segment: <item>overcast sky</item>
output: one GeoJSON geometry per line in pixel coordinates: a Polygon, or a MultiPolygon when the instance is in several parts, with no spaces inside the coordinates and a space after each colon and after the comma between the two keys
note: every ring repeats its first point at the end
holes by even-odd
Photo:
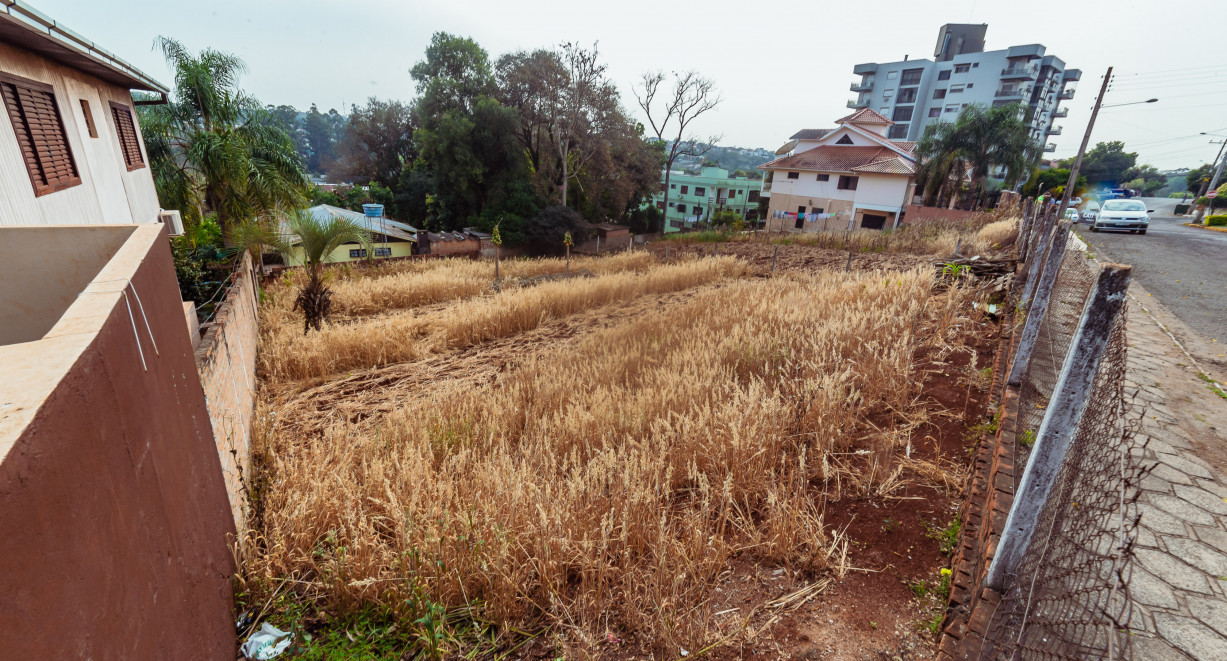
{"type": "Polygon", "coordinates": [[[643,70],[696,70],[715,80],[725,101],[695,126],[700,134],[724,134],[723,145],[776,149],[797,129],[827,127],[847,112],[853,64],[931,58],[939,27],[946,22],[988,23],[987,50],[1036,42],[1084,74],[1057,142],[1056,158],[1075,153],[1106,67],[1115,65],[1117,77],[1105,103],[1121,103],[1158,97],[1159,103],[1102,110],[1092,141],[1120,139],[1144,161],[1164,169],[1194,166],[1213,159],[1218,148],[1199,132],[1227,134],[1227,54],[1222,50],[1223,0],[1185,0],[1180,2],[1069,0],[1021,3],[983,0],[840,2],[615,1],[495,0],[452,1],[337,0],[30,0],[33,6],[167,84],[172,82],[169,70],[151,45],[158,34],[174,37],[193,50],[209,47],[239,54],[250,67],[242,86],[265,103],[343,110],[372,96],[410,100],[415,94],[407,69],[420,59],[434,31],[471,36],[494,57],[506,52],[571,42],[597,42],[626,105],[638,116],[631,90],[643,70]]]}

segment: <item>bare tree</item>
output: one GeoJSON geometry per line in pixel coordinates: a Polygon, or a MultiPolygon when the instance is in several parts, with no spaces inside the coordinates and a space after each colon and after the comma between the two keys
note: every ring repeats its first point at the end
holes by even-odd
{"type": "Polygon", "coordinates": [[[701,76],[696,72],[674,73],[672,89],[661,89],[667,79],[663,71],[643,73],[641,88],[635,90],[636,100],[646,116],[652,132],[662,144],[666,141],[666,134],[673,135],[672,127],[676,127],[676,136],[665,152],[664,207],[663,214],[667,223],[667,211],[669,207],[669,188],[672,166],[679,156],[697,157],[706,154],[722,136],[713,136],[704,141],[699,141],[686,133],[688,126],[700,115],[717,107],[722,100],[712,81],[701,76]]]}
{"type": "Polygon", "coordinates": [[[576,141],[575,138],[581,135],[592,137],[601,135],[605,117],[602,99],[616,98],[616,90],[605,76],[606,66],[598,62],[599,53],[596,43],[592,50],[586,50],[571,42],[561,46],[560,58],[567,70],[566,85],[561,89],[558,120],[552,126],[561,164],[561,199],[563,207],[567,205],[568,198],[567,193],[571,171],[572,159],[576,161],[576,171],[580,170],[595,151],[594,140],[576,141]]]}

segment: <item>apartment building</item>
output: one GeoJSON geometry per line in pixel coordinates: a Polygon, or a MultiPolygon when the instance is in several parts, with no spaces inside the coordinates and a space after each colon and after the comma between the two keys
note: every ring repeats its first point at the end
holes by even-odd
{"type": "Polygon", "coordinates": [[[731,210],[747,220],[756,220],[761,182],[742,176],[733,176],[725,169],[717,167],[703,167],[697,175],[675,171],[670,174],[668,210],[664,207],[664,175],[662,171],[659,191],[653,197],[654,204],[665,213],[664,232],[679,232],[684,228],[693,228],[711,218],[713,214],[722,210],[731,210]]]}
{"type": "Polygon", "coordinates": [[[928,124],[954,120],[963,106],[973,103],[992,106],[1020,103],[1027,107],[1032,138],[1043,145],[1046,152],[1055,151],[1054,136],[1062,135],[1062,127],[1054,123],[1069,113],[1059,103],[1073,98],[1074,89],[1069,86],[1080,79],[1081,71],[1067,68],[1063,60],[1047,53],[1045,46],[1038,44],[1019,45],[1000,50],[984,51],[987,24],[946,24],[940,29],[933,60],[905,58],[898,62],[856,64],[852,72],[861,79],[851,84],[851,91],[858,95],[846,105],[852,109],[870,108],[895,122],[890,128],[888,137],[897,140],[917,141],[928,124]]]}

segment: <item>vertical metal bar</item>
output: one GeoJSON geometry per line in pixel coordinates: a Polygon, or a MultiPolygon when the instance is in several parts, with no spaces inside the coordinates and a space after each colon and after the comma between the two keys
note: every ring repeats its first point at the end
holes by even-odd
{"type": "Polygon", "coordinates": [[[998,591],[1004,590],[1007,578],[1016,574],[1018,567],[1034,536],[1036,526],[1078,428],[1113,329],[1124,308],[1131,271],[1130,265],[1104,264],[1101,268],[1093,291],[1086,302],[1070,350],[1065,358],[1061,373],[1038,433],[1032,456],[1027,465],[986,579],[987,586],[998,591]]]}
{"type": "Polygon", "coordinates": [[[1034,291],[1034,297],[1027,306],[1025,326],[1010,368],[1006,383],[1016,386],[1020,383],[1024,372],[1034,351],[1040,328],[1046,314],[1051,298],[1052,292],[1068,242],[1070,227],[1068,222],[1061,222],[1056,229],[1037,284],[1034,291]]]}

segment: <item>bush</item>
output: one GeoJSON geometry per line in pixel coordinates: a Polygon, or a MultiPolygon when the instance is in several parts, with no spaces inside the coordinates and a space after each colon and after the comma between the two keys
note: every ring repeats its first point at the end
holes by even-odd
{"type": "Polygon", "coordinates": [[[1206,217],[1205,222],[1205,226],[1222,226],[1227,227],[1227,214],[1221,214],[1217,215],[1211,215],[1206,217]]]}

